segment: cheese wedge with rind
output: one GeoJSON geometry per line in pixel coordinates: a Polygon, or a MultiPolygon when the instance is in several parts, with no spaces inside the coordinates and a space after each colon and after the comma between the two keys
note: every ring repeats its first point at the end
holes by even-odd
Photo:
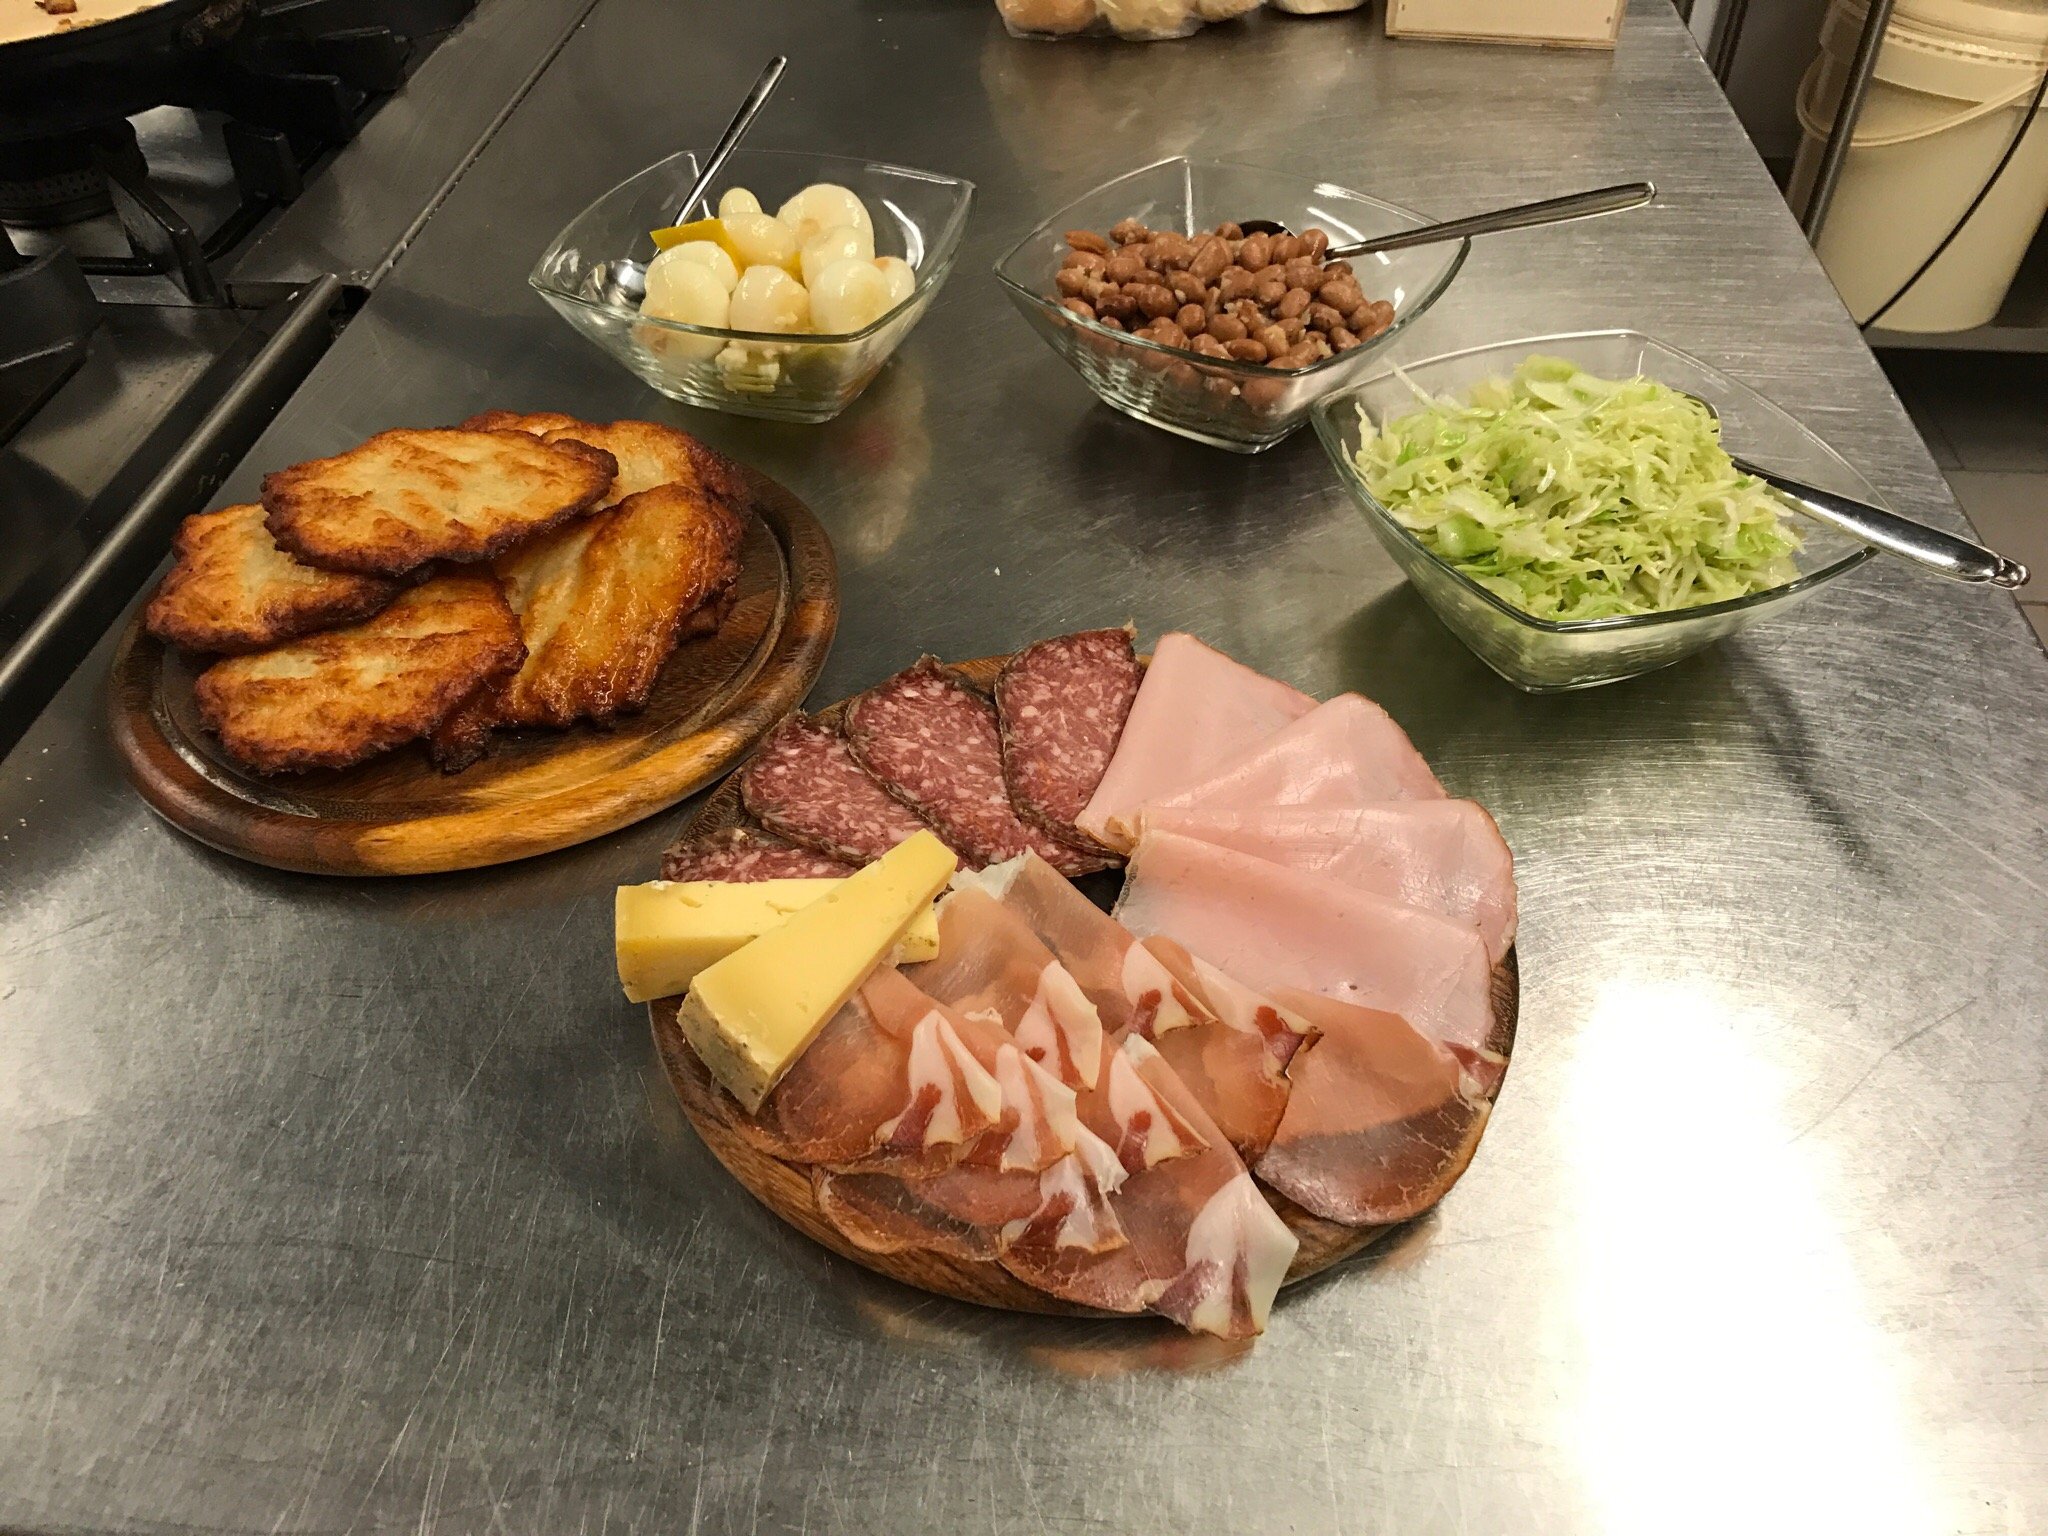
{"type": "Polygon", "coordinates": [[[956,855],[930,832],[919,832],[774,928],[697,974],[679,1013],[679,1026],[706,1067],[749,1112],[754,1112],[819,1031],[878,965],[886,962],[916,918],[945,886],[957,867],[956,855]]]}
{"type": "MultiPolygon", "coordinates": [[[[777,926],[842,884],[839,877],[738,882],[720,881],[656,882],[618,887],[615,905],[615,947],[619,977],[628,1001],[637,1003],[684,993],[699,972],[777,926]]],[[[928,906],[914,918],[892,956],[896,964],[913,964],[936,958],[940,934],[934,910],[928,906]]]]}

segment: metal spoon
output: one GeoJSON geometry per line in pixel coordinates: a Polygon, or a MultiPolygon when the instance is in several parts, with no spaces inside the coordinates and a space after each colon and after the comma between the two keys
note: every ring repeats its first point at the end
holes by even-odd
{"type": "MultiPolygon", "coordinates": [[[[1735,469],[1765,482],[1781,496],[1818,521],[1950,579],[2011,589],[2026,584],[2031,576],[2026,566],[1963,538],[1929,526],[1882,508],[1807,484],[1730,453],[1735,469]]],[[[1710,401],[1690,395],[1719,424],[1720,414],[1710,401]]]]}
{"type": "MultiPolygon", "coordinates": [[[[1513,230],[1563,223],[1631,209],[1650,202],[1657,194],[1653,183],[1637,182],[1600,188],[1447,221],[1443,221],[1329,248],[1325,257],[1340,259],[1513,230]]],[[[1285,226],[1271,220],[1239,221],[1245,234],[1287,234],[1285,226]]]]}
{"type": "MultiPolygon", "coordinates": [[[[683,222],[691,209],[705,196],[718,173],[765,104],[788,63],[786,56],[777,54],[770,59],[705,161],[694,184],[676,208],[664,218],[664,226],[683,222]]],[[[621,258],[594,266],[584,285],[600,302],[636,309],[645,297],[646,264],[632,258],[621,258]]]]}

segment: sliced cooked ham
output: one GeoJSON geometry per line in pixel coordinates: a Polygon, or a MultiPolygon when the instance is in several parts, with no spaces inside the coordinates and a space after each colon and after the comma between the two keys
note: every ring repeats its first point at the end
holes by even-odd
{"type": "Polygon", "coordinates": [[[1350,692],[1315,707],[1263,740],[1141,803],[1140,812],[1179,808],[1234,810],[1268,806],[1349,807],[1389,800],[1442,799],[1446,793],[1402,729],[1377,704],[1350,692]]]}
{"type": "Polygon", "coordinates": [[[1300,1013],[1319,1030],[1318,1039],[1296,1060],[1289,1103],[1272,1143],[1254,1166],[1261,1179],[1316,1215],[1351,1225],[1385,1224],[1410,1219],[1433,1206],[1465,1170],[1484,1130],[1490,1107],[1478,1083],[1462,1070],[1451,1053],[1427,1040],[1397,1015],[1284,989],[1275,994],[1274,1005],[1300,1013]]]}
{"type": "Polygon", "coordinates": [[[1287,1096],[1286,1063],[1301,1037],[1282,1022],[1276,1030],[1261,1027],[1275,1021],[1220,1017],[1156,955],[1040,859],[1027,856],[957,880],[949,905],[979,888],[1030,929],[1093,1002],[1107,1031],[1130,1031],[1150,1039],[1241,1155],[1255,1157],[1277,1126],[1287,1096]]]}
{"type": "Polygon", "coordinates": [[[1168,833],[1148,833],[1133,854],[1117,911],[1118,920],[1134,934],[1168,936],[1224,973],[1261,992],[1290,988],[1400,1015],[1429,1039],[1476,1057],[1484,1056],[1492,1026],[1491,965],[1478,931],[1460,922],[1230,849],[1168,833]]]}
{"type": "Polygon", "coordinates": [[[1356,807],[1258,806],[1237,809],[1147,808],[1142,820],[1146,831],[1181,835],[1269,860],[1295,870],[1324,875],[1348,885],[1473,925],[1485,940],[1490,960],[1497,964],[1514,941],[1516,898],[1512,856],[1491,816],[1470,800],[1421,799],[1390,801],[1356,807]]]}
{"type": "Polygon", "coordinates": [[[1105,773],[1076,820],[1080,829],[1111,848],[1128,849],[1136,839],[1135,814],[1141,806],[1203,776],[1315,708],[1313,698],[1241,665],[1184,633],[1164,635],[1156,646],[1105,773]]]}

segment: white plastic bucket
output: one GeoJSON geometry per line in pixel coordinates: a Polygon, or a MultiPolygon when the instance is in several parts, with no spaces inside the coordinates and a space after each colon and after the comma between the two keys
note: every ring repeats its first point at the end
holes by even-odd
{"type": "MultiPolygon", "coordinates": [[[[2012,139],[2048,59],[2048,0],[1900,0],[1879,53],[1874,76],[1816,249],[1851,313],[1864,320],[1925,260],[1983,186],[2012,139]]],[[[1978,327],[1993,319],[2048,208],[2048,123],[2037,122],[1997,185],[1946,252],[1883,318],[1884,329],[1941,333],[1978,327]]],[[[1800,84],[1797,107],[1803,137],[1790,190],[1792,206],[1805,206],[1866,16],[1864,0],[1833,0],[1822,33],[1822,50],[1800,84]]]]}

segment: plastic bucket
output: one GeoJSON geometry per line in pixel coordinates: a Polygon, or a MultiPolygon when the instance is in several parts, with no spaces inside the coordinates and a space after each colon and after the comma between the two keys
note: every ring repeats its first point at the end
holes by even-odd
{"type": "MultiPolygon", "coordinates": [[[[1875,72],[1816,250],[1852,314],[1865,319],[1925,260],[1980,190],[2010,143],[2048,59],[2048,0],[1900,0],[1879,53],[1875,72]]],[[[1883,318],[1885,329],[1942,333],[1981,326],[1993,319],[2048,208],[2048,126],[2037,121],[2000,181],[1943,256],[1883,318]]],[[[1822,50],[1801,82],[1797,103],[1802,140],[1790,190],[1793,207],[1805,206],[1866,16],[1863,0],[1833,0],[1823,29],[1822,50]]]]}

